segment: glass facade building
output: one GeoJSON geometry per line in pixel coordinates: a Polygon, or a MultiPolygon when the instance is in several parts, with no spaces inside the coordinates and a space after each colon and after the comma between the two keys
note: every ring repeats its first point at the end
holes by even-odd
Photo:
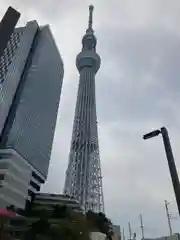
{"type": "Polygon", "coordinates": [[[31,165],[46,178],[47,176],[55,128],[58,109],[62,85],[64,71],[63,68],[63,63],[52,35],[49,26],[39,27],[36,21],[28,23],[25,28],[18,28],[14,31],[2,58],[0,60],[0,115],[4,117],[0,119],[0,131],[1,137],[0,142],[1,148],[10,148],[16,151],[31,165]],[[11,56],[5,53],[9,51],[11,56]]]}
{"type": "Polygon", "coordinates": [[[9,7],[6,12],[0,23],[0,53],[0,57],[2,56],[3,52],[7,45],[7,43],[9,40],[14,30],[16,24],[20,16],[20,13],[16,11],[16,10],[11,7],[9,7]]]}
{"type": "Polygon", "coordinates": [[[18,86],[20,82],[25,66],[31,47],[33,40],[38,28],[37,22],[29,22],[25,28],[17,28],[13,33],[8,43],[0,60],[0,135],[2,140],[2,132],[11,106],[18,86]]]}

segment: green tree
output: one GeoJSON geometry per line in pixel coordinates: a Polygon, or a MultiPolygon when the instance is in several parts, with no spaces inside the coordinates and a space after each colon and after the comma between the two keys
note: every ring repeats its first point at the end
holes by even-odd
{"type": "Polygon", "coordinates": [[[55,205],[52,213],[52,217],[57,218],[69,218],[70,216],[70,210],[71,209],[67,208],[67,206],[63,205],[65,206],[55,205]]]}
{"type": "Polygon", "coordinates": [[[9,211],[15,212],[16,210],[16,209],[14,205],[10,205],[5,208],[9,211]]]}
{"type": "Polygon", "coordinates": [[[29,227],[29,229],[25,235],[25,240],[36,239],[38,239],[42,237],[45,238],[45,237],[49,237],[50,233],[51,226],[49,222],[49,216],[48,212],[44,209],[40,210],[36,211],[38,212],[31,212],[31,217],[36,217],[39,219],[36,221],[31,223],[29,227]]]}
{"type": "Polygon", "coordinates": [[[35,216],[33,216],[33,211],[31,214],[32,217],[39,217],[39,220],[31,224],[30,223],[29,230],[25,236],[25,240],[31,240],[29,239],[38,240],[44,239],[53,240],[58,240],[62,239],[67,240],[89,240],[89,228],[86,216],[80,213],[77,213],[69,209],[64,206],[56,206],[51,214],[45,210],[42,210],[35,213],[35,216]],[[53,221],[53,218],[55,218],[55,221],[53,221]]]}
{"type": "Polygon", "coordinates": [[[87,220],[92,231],[97,230],[105,234],[109,237],[111,237],[113,234],[112,228],[112,224],[110,220],[107,218],[105,214],[100,212],[101,213],[95,213],[91,211],[88,211],[86,215],[87,219],[87,220]]]}
{"type": "Polygon", "coordinates": [[[79,236],[79,239],[88,239],[86,240],[90,239],[90,230],[86,216],[80,213],[72,212],[71,217],[71,221],[73,225],[73,228],[77,235],[77,240],[78,238],[79,236]]]}
{"type": "Polygon", "coordinates": [[[28,232],[26,233],[25,238],[26,240],[35,239],[39,238],[40,236],[44,237],[48,237],[50,234],[51,225],[50,224],[48,220],[49,219],[43,218],[41,218],[35,222],[32,223],[28,232]]]}
{"type": "Polygon", "coordinates": [[[59,222],[59,224],[52,226],[52,235],[51,235],[53,240],[65,239],[68,240],[90,240],[89,233],[88,225],[86,220],[85,216],[78,214],[72,214],[69,219],[65,218],[59,222]]]}

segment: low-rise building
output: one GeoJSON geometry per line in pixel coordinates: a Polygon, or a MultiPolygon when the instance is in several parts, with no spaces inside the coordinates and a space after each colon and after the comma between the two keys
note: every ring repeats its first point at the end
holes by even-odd
{"type": "Polygon", "coordinates": [[[70,208],[75,211],[82,212],[84,212],[84,210],[77,200],[71,197],[64,195],[60,194],[42,193],[36,193],[34,197],[33,203],[32,204],[32,208],[35,209],[45,209],[50,211],[53,210],[54,206],[58,205],[62,206],[66,206],[70,208]]]}
{"type": "Polygon", "coordinates": [[[43,177],[38,175],[40,174],[31,166],[28,162],[13,149],[0,149],[0,205],[2,209],[8,206],[12,205],[16,208],[24,209],[26,204],[26,200],[31,200],[32,193],[33,194],[40,190],[40,186],[43,181],[43,177]]]}
{"type": "Polygon", "coordinates": [[[112,240],[121,240],[121,230],[119,225],[113,225],[113,233],[112,240]]]}

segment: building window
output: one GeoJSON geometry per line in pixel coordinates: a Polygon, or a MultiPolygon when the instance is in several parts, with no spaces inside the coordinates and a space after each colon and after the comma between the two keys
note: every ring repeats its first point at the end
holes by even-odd
{"type": "Polygon", "coordinates": [[[0,180],[4,180],[4,174],[0,174],[0,180]]]}
{"type": "Polygon", "coordinates": [[[40,186],[36,184],[36,183],[31,180],[30,183],[31,186],[38,191],[40,191],[40,186]]]}

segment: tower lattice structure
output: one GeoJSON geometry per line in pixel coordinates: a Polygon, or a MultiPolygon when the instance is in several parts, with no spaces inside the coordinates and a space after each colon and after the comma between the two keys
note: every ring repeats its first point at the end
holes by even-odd
{"type": "Polygon", "coordinates": [[[80,75],[77,100],[76,105],[74,121],[72,138],[69,159],[68,168],[66,172],[66,176],[64,190],[64,194],[75,197],[80,203],[84,207],[85,211],[91,210],[95,212],[104,212],[104,206],[102,182],[98,137],[96,108],[95,91],[95,76],[100,67],[101,60],[99,55],[96,52],[96,46],[97,42],[92,25],[93,5],[89,6],[89,20],[88,27],[82,41],[82,50],[78,55],[76,59],[76,65],[80,75]]]}

